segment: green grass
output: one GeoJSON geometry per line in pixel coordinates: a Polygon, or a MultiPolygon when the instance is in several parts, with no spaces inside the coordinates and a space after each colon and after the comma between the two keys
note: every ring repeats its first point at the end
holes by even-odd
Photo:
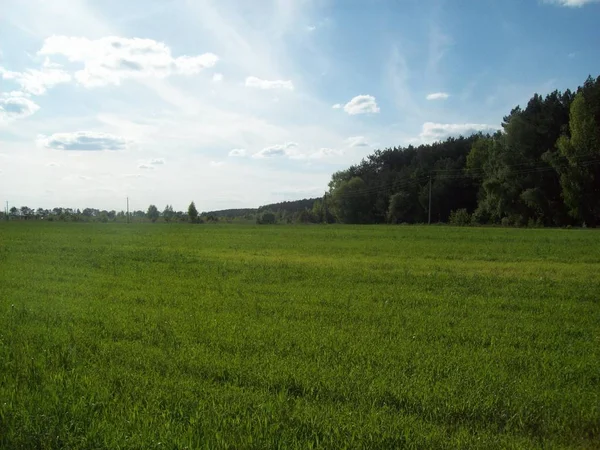
{"type": "Polygon", "coordinates": [[[335,226],[233,226],[0,223],[0,449],[340,448],[598,448],[600,440],[600,233],[581,230],[530,230],[433,227],[335,226]]]}

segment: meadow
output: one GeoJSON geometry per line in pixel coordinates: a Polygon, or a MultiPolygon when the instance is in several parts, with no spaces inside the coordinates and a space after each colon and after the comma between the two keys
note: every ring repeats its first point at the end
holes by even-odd
{"type": "Polygon", "coordinates": [[[0,449],[88,449],[447,448],[600,448],[600,233],[593,230],[573,230],[383,226],[258,226],[162,224],[0,223],[0,449]]]}

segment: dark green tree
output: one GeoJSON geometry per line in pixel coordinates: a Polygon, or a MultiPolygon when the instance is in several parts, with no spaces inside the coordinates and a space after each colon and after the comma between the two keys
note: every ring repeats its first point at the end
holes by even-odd
{"type": "Polygon", "coordinates": [[[367,185],[363,179],[359,177],[354,177],[349,180],[341,182],[332,194],[332,198],[336,217],[340,222],[354,224],[365,223],[369,223],[371,215],[370,201],[370,197],[367,185]]]}
{"type": "Polygon", "coordinates": [[[188,217],[191,223],[196,223],[198,220],[198,215],[199,215],[195,205],[193,201],[189,204],[188,211],[188,217]]]}
{"type": "Polygon", "coordinates": [[[600,158],[600,77],[596,80],[589,78],[577,95],[571,106],[569,128],[571,136],[565,135],[561,136],[557,144],[562,159],[557,159],[554,163],[561,176],[562,193],[570,215],[581,223],[594,227],[600,225],[600,166],[598,162],[600,158]]]}
{"type": "Polygon", "coordinates": [[[152,204],[148,207],[148,209],[146,215],[152,222],[156,222],[156,221],[159,217],[159,212],[156,206],[152,204]]]}
{"type": "Polygon", "coordinates": [[[173,207],[170,205],[166,205],[166,206],[163,211],[162,215],[164,219],[166,222],[170,222],[173,218],[175,213],[174,212],[173,207]]]}

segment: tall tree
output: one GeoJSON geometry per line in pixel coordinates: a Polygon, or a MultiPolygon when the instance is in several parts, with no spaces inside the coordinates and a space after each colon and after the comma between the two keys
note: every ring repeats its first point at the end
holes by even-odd
{"type": "Polygon", "coordinates": [[[600,77],[595,80],[589,78],[577,95],[571,106],[569,127],[571,136],[562,135],[557,144],[561,156],[566,159],[566,164],[561,165],[559,160],[555,163],[561,175],[560,179],[565,202],[569,209],[569,214],[576,219],[593,227],[600,225],[600,77]]]}
{"type": "Polygon", "coordinates": [[[172,206],[167,204],[163,211],[162,215],[164,219],[166,222],[170,222],[174,216],[174,211],[172,206]]]}
{"type": "Polygon", "coordinates": [[[159,212],[156,206],[152,204],[148,207],[147,213],[147,217],[153,222],[157,222],[156,221],[159,217],[159,212]]]}
{"type": "Polygon", "coordinates": [[[359,223],[369,223],[371,220],[371,211],[369,199],[369,193],[367,184],[359,177],[353,177],[352,179],[342,182],[337,188],[333,194],[333,201],[335,213],[338,220],[344,223],[358,224],[359,223]]]}
{"type": "Polygon", "coordinates": [[[198,212],[195,205],[193,201],[192,201],[189,206],[188,209],[188,215],[189,219],[192,223],[196,223],[198,219],[198,212]]]}

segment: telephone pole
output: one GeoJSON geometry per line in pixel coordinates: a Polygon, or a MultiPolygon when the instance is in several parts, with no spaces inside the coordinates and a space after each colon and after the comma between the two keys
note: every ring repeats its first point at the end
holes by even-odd
{"type": "Polygon", "coordinates": [[[432,180],[430,175],[429,180],[429,199],[428,218],[428,223],[430,226],[431,222],[431,207],[432,189],[432,180]]]}

